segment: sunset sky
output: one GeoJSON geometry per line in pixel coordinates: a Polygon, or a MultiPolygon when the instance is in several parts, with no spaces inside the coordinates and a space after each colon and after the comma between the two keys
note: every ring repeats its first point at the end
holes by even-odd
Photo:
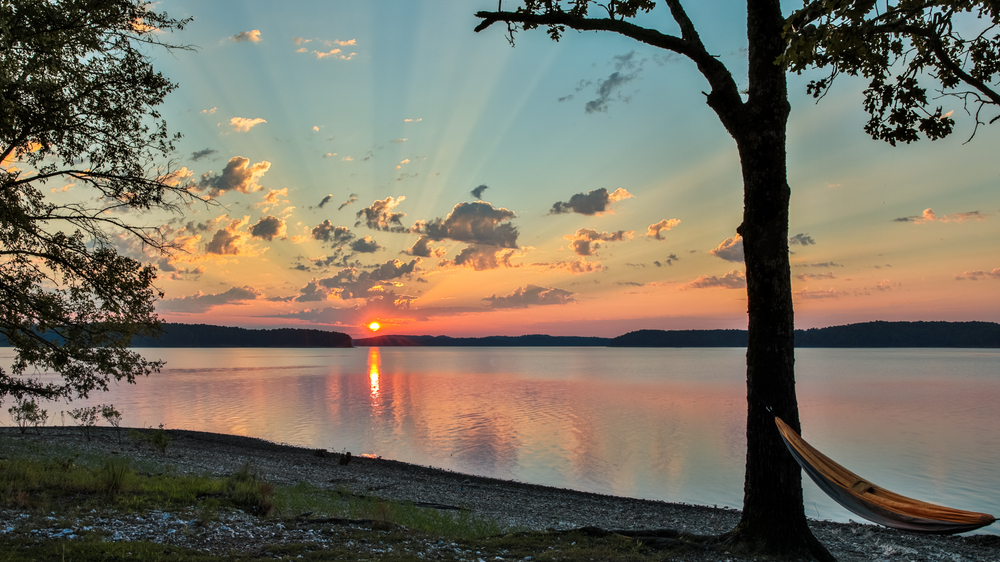
{"type": "MultiPolygon", "coordinates": [[[[339,330],[361,338],[375,319],[386,333],[467,336],[531,334],[614,336],[637,329],[746,328],[742,246],[734,233],[742,214],[742,186],[735,144],[703,100],[707,85],[690,61],[620,36],[569,31],[558,44],[540,30],[518,34],[512,49],[500,24],[477,35],[475,11],[496,9],[496,1],[248,2],[163,0],[156,8],[194,21],[164,40],[196,47],[193,51],[150,51],[158,68],[179,85],[161,108],[171,130],[183,134],[176,157],[180,180],[219,206],[194,205],[177,215],[150,215],[140,220],[159,225],[186,250],[160,260],[158,285],[166,295],[157,308],[166,321],[252,327],[294,326],[339,330]]],[[[831,93],[817,105],[804,88],[816,75],[792,76],[788,156],[792,196],[790,230],[797,327],[808,328],[874,320],[1000,320],[1000,123],[981,128],[967,145],[974,121],[955,99],[940,100],[958,122],[953,138],[893,148],[863,133],[862,80],[839,78],[831,93]]],[[[690,2],[689,10],[707,46],[746,84],[743,2],[690,2]]],[[[658,8],[639,23],[673,33],[666,8],[658,8]]],[[[74,198],[75,186],[49,185],[51,198],[74,198]]],[[[121,249],[139,257],[138,249],[123,242],[121,249]]]]}

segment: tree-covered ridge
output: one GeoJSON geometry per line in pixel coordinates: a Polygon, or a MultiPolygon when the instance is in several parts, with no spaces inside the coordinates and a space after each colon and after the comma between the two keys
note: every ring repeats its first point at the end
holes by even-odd
{"type": "MultiPolygon", "coordinates": [[[[1000,324],[989,322],[897,322],[875,321],[871,322],[795,331],[795,347],[800,348],[981,348],[1000,348],[1000,324]]],[[[747,330],[640,330],[625,334],[611,340],[608,347],[746,347],[748,335],[747,330]]]]}
{"type": "Polygon", "coordinates": [[[573,336],[556,336],[537,334],[517,336],[456,337],[440,336],[384,335],[354,340],[354,346],[420,346],[449,347],[601,347],[608,346],[612,340],[610,338],[573,336]]]}
{"type": "Polygon", "coordinates": [[[295,329],[291,328],[271,329],[253,329],[197,324],[163,323],[162,333],[159,337],[137,336],[132,341],[132,347],[286,347],[352,347],[351,337],[345,333],[312,329],[295,329]]]}

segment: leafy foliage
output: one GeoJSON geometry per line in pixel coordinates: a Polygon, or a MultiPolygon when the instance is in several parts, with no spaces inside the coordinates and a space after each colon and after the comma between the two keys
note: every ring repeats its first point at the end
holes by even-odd
{"type": "Polygon", "coordinates": [[[23,435],[29,427],[37,428],[44,425],[47,421],[48,415],[47,411],[41,408],[34,399],[22,399],[17,401],[14,405],[8,408],[8,413],[23,435]]]}
{"type": "Polygon", "coordinates": [[[114,244],[117,237],[132,239],[153,250],[170,249],[155,228],[134,225],[127,215],[157,209],[173,210],[192,197],[177,185],[175,173],[156,163],[170,155],[173,140],[155,108],[175,85],[153,69],[144,46],[161,44],[158,31],[182,28],[185,23],[149,9],[149,5],[137,0],[14,0],[0,4],[0,281],[0,333],[18,352],[9,372],[0,369],[0,396],[86,397],[91,390],[106,390],[109,379],[132,381],[159,369],[160,363],[147,361],[127,348],[134,334],[154,335],[160,324],[152,306],[159,293],[154,287],[155,269],[118,253],[114,244]],[[47,183],[57,182],[89,192],[83,197],[63,197],[56,202],[42,190],[47,183]],[[28,373],[30,367],[59,374],[58,380],[44,382],[28,373]]]}
{"type": "Polygon", "coordinates": [[[91,430],[96,424],[99,408],[96,406],[75,408],[69,412],[70,417],[76,421],[87,441],[91,441],[91,430]]]}
{"type": "Polygon", "coordinates": [[[938,99],[943,96],[959,97],[967,112],[974,113],[977,127],[982,124],[981,113],[985,106],[1000,106],[1000,97],[994,88],[1000,81],[1000,4],[994,1],[951,0],[947,1],[907,0],[880,3],[873,0],[842,0],[834,2],[811,2],[788,18],[786,25],[787,50],[781,62],[794,72],[801,72],[808,68],[829,68],[830,74],[825,78],[812,81],[807,89],[816,97],[824,96],[840,72],[870,79],[865,95],[864,107],[870,118],[864,130],[873,137],[893,144],[914,142],[922,136],[935,140],[952,132],[954,121],[940,106],[931,108],[933,100],[920,77],[928,76],[937,82],[938,99]]]}

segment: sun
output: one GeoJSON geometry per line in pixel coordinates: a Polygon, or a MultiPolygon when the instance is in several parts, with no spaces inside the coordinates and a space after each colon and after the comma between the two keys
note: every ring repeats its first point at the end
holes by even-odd
{"type": "Polygon", "coordinates": [[[372,321],[368,326],[368,327],[372,332],[376,332],[380,329],[380,325],[378,322],[372,321]]]}

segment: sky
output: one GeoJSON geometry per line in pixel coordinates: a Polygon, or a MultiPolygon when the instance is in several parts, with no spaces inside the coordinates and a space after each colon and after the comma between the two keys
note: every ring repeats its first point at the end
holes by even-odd
{"type": "MultiPolygon", "coordinates": [[[[518,33],[512,49],[501,24],[475,34],[475,11],[496,9],[494,0],[323,1],[303,2],[162,0],[155,8],[194,21],[162,39],[195,47],[191,50],[149,50],[155,66],[179,86],[160,107],[171,131],[182,133],[174,158],[175,178],[215,204],[194,204],[173,215],[153,213],[136,219],[160,227],[181,248],[168,257],[149,256],[124,239],[120,248],[159,266],[157,285],[166,295],[156,307],[164,321],[259,328],[290,327],[319,328],[366,338],[375,320],[383,333],[464,336],[547,334],[613,337],[637,329],[747,328],[743,249],[735,231],[742,217],[742,186],[735,144],[703,100],[708,85],[688,60],[615,34],[568,32],[556,43],[541,30],[518,33]]],[[[996,159],[1000,124],[980,128],[970,143],[974,121],[955,99],[940,100],[958,122],[953,137],[893,148],[864,134],[863,80],[842,77],[818,104],[805,90],[820,73],[789,77],[792,112],[788,128],[791,268],[797,328],[808,328],[878,320],[1000,321],[1000,160],[996,159]]],[[[691,16],[709,50],[719,56],[742,86],[746,84],[744,10],[740,1],[690,2],[691,16]]],[[[659,7],[638,23],[674,32],[665,8],[659,7]]],[[[52,185],[51,197],[72,197],[73,187],[52,185]]]]}

